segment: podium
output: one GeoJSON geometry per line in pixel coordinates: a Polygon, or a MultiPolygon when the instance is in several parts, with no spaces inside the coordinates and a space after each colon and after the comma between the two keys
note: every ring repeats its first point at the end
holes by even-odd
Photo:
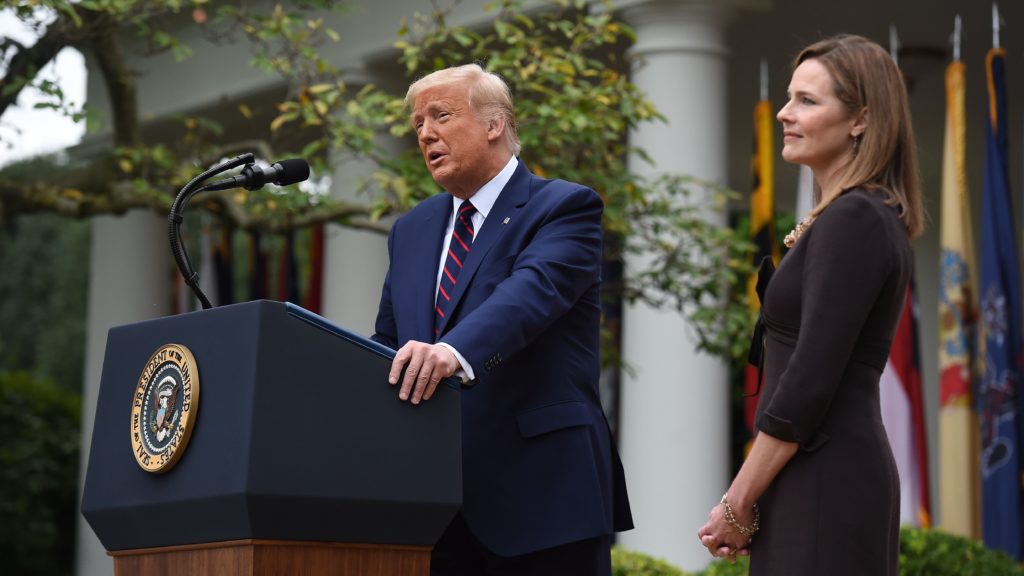
{"type": "Polygon", "coordinates": [[[429,551],[461,505],[461,425],[459,391],[442,383],[432,399],[417,406],[398,400],[396,387],[387,384],[393,350],[345,330],[292,304],[260,300],[117,327],[109,331],[81,511],[113,559],[117,576],[303,574],[358,575],[429,575],[429,551]],[[168,459],[153,452],[164,443],[175,451],[170,465],[154,473],[143,467],[168,459]],[[191,352],[191,365],[175,349],[191,352]],[[178,387],[168,376],[178,369],[178,387]],[[157,353],[174,344],[169,356],[157,353]]]}

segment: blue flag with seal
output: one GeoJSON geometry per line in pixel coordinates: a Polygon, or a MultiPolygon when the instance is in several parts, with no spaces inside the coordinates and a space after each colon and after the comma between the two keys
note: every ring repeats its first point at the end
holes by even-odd
{"type": "Polygon", "coordinates": [[[1003,550],[1021,560],[1021,494],[1019,394],[1021,367],[1021,333],[1020,272],[1009,184],[1005,76],[1005,50],[992,48],[986,58],[989,109],[983,182],[979,355],[980,367],[976,398],[981,430],[982,530],[986,546],[1003,550]]]}

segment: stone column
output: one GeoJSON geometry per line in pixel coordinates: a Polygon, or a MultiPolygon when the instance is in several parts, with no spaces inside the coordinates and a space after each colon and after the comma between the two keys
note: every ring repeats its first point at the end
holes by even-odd
{"type": "MultiPolygon", "coordinates": [[[[688,571],[703,568],[711,559],[695,535],[729,484],[729,384],[727,367],[723,360],[695,351],[693,331],[681,315],[638,304],[624,308],[622,358],[632,370],[623,372],[620,440],[636,529],[619,536],[621,545],[663,558],[688,571]]],[[[630,134],[631,142],[649,152],[654,166],[634,158],[630,169],[649,178],[664,173],[684,173],[709,181],[725,183],[727,175],[727,68],[726,24],[740,2],[718,0],[657,0],[622,3],[624,17],[634,28],[638,39],[631,52],[638,60],[633,71],[633,81],[667,118],[667,123],[647,123],[630,134]]],[[[634,257],[626,260],[626,275],[644,266],[643,259],[634,257]]],[[[708,215],[718,224],[725,222],[724,214],[708,215]]]]}
{"type": "MultiPolygon", "coordinates": [[[[323,315],[349,329],[365,335],[373,333],[383,283],[388,267],[387,236],[378,232],[359,230],[331,224],[325,227],[323,299],[323,315]]],[[[354,158],[350,153],[334,155],[331,192],[337,199],[367,204],[373,199],[358,190],[360,182],[371,179],[376,166],[369,160],[354,158]]],[[[400,77],[392,77],[390,72],[380,73],[361,64],[351,64],[346,71],[346,81],[353,95],[361,86],[372,83],[396,93],[402,93],[406,82],[400,77]]],[[[397,156],[404,146],[416,145],[412,137],[399,141],[387,134],[380,134],[376,143],[397,156]]]]}
{"type": "MultiPolygon", "coordinates": [[[[332,224],[325,227],[324,256],[323,315],[346,328],[365,335],[372,335],[384,279],[388,266],[387,239],[385,235],[375,232],[354,229],[332,224]]],[[[357,183],[360,178],[368,178],[372,173],[373,168],[369,163],[352,160],[342,160],[336,163],[333,175],[332,194],[341,199],[354,202],[369,203],[372,199],[357,192],[357,183]]]]}
{"type": "MultiPolygon", "coordinates": [[[[93,218],[92,231],[83,395],[79,498],[86,473],[108,330],[112,327],[167,315],[171,312],[174,265],[167,238],[167,219],[150,212],[134,211],[122,216],[101,216],[93,218]]],[[[113,563],[91,528],[79,513],[76,552],[76,569],[79,576],[101,576],[113,574],[113,563]]],[[[127,434],[130,412],[127,403],[124,412],[125,428],[127,434]]]]}

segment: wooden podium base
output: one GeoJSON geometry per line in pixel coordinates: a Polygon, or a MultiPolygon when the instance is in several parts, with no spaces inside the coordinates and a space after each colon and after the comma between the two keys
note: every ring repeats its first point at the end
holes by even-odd
{"type": "Polygon", "coordinates": [[[429,576],[431,548],[425,547],[319,542],[301,542],[270,540],[239,540],[226,542],[109,552],[114,559],[115,576],[276,576],[280,575],[343,576],[429,576]]]}

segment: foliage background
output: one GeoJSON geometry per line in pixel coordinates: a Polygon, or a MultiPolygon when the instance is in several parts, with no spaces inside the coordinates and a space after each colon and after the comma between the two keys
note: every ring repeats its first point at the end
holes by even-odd
{"type": "Polygon", "coordinates": [[[3,560],[4,573],[23,575],[57,575],[70,573],[74,558],[79,443],[80,400],[76,394],[46,379],[36,379],[27,373],[0,371],[0,495],[0,556],[3,560]]]}
{"type": "Polygon", "coordinates": [[[69,393],[78,393],[82,380],[85,314],[88,290],[88,250],[90,223],[86,221],[71,221],[52,214],[38,214],[19,218],[0,229],[0,261],[4,270],[0,277],[0,369],[26,371],[39,380],[50,380],[69,393]]]}

